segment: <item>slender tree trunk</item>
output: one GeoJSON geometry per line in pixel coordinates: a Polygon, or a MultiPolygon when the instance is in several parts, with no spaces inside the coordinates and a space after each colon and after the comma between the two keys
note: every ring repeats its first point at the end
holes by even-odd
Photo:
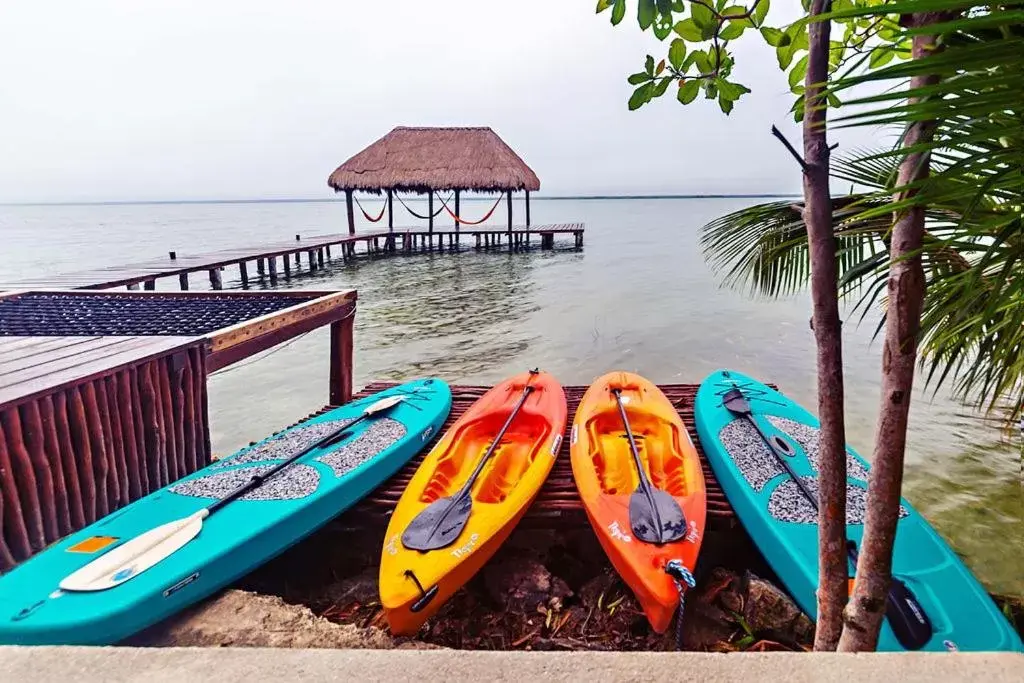
{"type": "MultiPolygon", "coordinates": [[[[892,557],[899,512],[909,405],[916,363],[916,350],[926,285],[920,255],[925,227],[924,206],[915,206],[895,214],[891,240],[885,337],[883,349],[881,403],[869,480],[864,538],[857,566],[855,588],[845,611],[843,633],[838,646],[841,651],[875,651],[886,606],[886,596],[891,583],[892,557]]],[[[904,187],[928,177],[931,156],[926,152],[912,152],[902,158],[896,187],[904,187]]],[[[936,121],[916,121],[909,124],[902,144],[905,148],[931,141],[936,121]]],[[[937,49],[935,36],[919,35],[913,38],[912,59],[920,59],[937,49]]],[[[942,19],[942,15],[922,13],[910,16],[911,25],[926,26],[942,19]]],[[[914,89],[936,84],[939,76],[919,75],[911,78],[909,88],[914,89]]],[[[896,199],[901,200],[917,192],[912,189],[897,194],[896,199]]]]}
{"type": "MultiPolygon", "coordinates": [[[[811,21],[808,26],[809,46],[803,130],[805,171],[803,177],[804,201],[804,221],[808,231],[811,269],[812,318],[817,350],[817,387],[820,428],[818,480],[819,486],[818,568],[817,617],[814,650],[835,650],[842,630],[842,616],[847,597],[847,577],[845,509],[846,505],[846,469],[841,325],[838,304],[836,251],[837,245],[832,222],[832,204],[829,185],[829,152],[826,125],[827,103],[822,91],[827,80],[831,21],[811,21]]],[[[812,0],[810,18],[830,11],[830,0],[812,0]]]]}

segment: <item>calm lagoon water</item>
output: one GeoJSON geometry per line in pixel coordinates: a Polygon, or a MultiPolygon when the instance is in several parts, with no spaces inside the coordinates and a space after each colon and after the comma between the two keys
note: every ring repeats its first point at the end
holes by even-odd
{"type": "MultiPolygon", "coordinates": [[[[766,301],[720,287],[704,262],[698,243],[700,226],[716,216],[763,199],[631,199],[534,201],[531,210],[534,224],[583,220],[587,226],[583,251],[429,254],[337,265],[282,287],[357,289],[355,379],[357,387],[375,379],[406,379],[432,374],[453,383],[491,383],[535,365],[550,371],[565,384],[585,384],[612,368],[636,371],[658,382],[698,382],[715,368],[730,367],[776,383],[785,392],[814,410],[815,365],[808,296],[766,301]]],[[[336,202],[248,203],[55,206],[0,206],[0,280],[160,257],[170,250],[185,253],[344,230],[344,204],[336,202]]],[[[1024,489],[1019,480],[1019,437],[1005,434],[946,396],[918,389],[912,409],[905,494],[951,542],[991,591],[1024,593],[1020,560],[1024,544],[1024,489]]],[[[327,331],[321,329],[212,377],[210,404],[214,451],[225,454],[322,406],[327,401],[327,331]]],[[[844,327],[848,440],[863,455],[870,457],[880,378],[880,345],[871,343],[876,318],[859,325],[852,315],[844,327]]],[[[489,209],[489,203],[466,202],[469,217],[489,209]]],[[[225,270],[225,286],[239,286],[236,271],[225,270]]],[[[396,224],[415,223],[397,209],[396,224]]],[[[378,202],[371,199],[366,209],[375,214],[378,202]]],[[[177,286],[171,278],[161,288],[177,286]]]]}

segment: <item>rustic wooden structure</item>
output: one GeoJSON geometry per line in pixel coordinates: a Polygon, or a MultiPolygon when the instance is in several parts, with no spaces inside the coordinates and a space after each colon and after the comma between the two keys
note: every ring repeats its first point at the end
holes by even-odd
{"type": "Polygon", "coordinates": [[[268,294],[240,292],[91,292],[75,290],[0,294],[0,571],[7,569],[62,537],[210,462],[206,375],[322,325],[331,325],[329,401],[346,403],[352,396],[352,329],[356,307],[356,292],[290,291],[268,294]],[[35,325],[59,334],[33,336],[12,334],[35,325]]]}
{"type": "MultiPolygon", "coordinates": [[[[564,437],[553,470],[524,517],[523,523],[561,528],[567,524],[587,525],[586,516],[573,479],[569,455],[571,423],[564,437]]],[[[694,401],[698,385],[690,384],[658,385],[676,408],[688,428],[691,439],[698,451],[707,488],[708,528],[733,529],[739,525],[733,510],[706,460],[696,432],[693,416],[694,401]]],[[[428,446],[398,473],[346,514],[348,519],[358,519],[362,525],[369,517],[384,517],[390,515],[405,488],[430,447],[428,446]]],[[[439,438],[489,387],[453,385],[451,389],[453,397],[452,409],[446,422],[435,438],[439,438]]],[[[569,414],[573,416],[587,386],[565,386],[569,414]]],[[[357,399],[393,386],[391,382],[374,382],[353,397],[357,399]]],[[[332,406],[326,406],[320,412],[328,411],[332,406]]]]}
{"type": "MultiPolygon", "coordinates": [[[[423,217],[406,206],[410,213],[428,222],[428,235],[433,236],[435,218],[448,203],[437,193],[450,193],[454,201],[454,229],[457,234],[466,219],[461,214],[461,192],[498,193],[495,209],[504,193],[507,207],[507,242],[509,250],[514,249],[512,192],[525,192],[526,228],[530,228],[529,193],[540,189],[539,179],[520,157],[489,127],[397,127],[338,167],[328,178],[328,185],[336,191],[345,193],[349,233],[355,234],[353,201],[355,191],[386,195],[389,233],[393,233],[393,202],[398,193],[427,194],[428,212],[423,217]],[[435,195],[443,203],[442,209],[434,210],[435,195]]],[[[366,218],[374,222],[382,217],[374,218],[364,211],[366,218]]],[[[393,235],[389,240],[389,247],[394,249],[393,235]]]]}
{"type": "Polygon", "coordinates": [[[397,253],[393,240],[397,235],[404,239],[402,252],[433,249],[441,249],[445,242],[451,251],[459,250],[462,238],[473,238],[476,250],[503,247],[502,239],[511,235],[513,249],[529,249],[532,237],[539,237],[541,249],[554,249],[556,236],[572,236],[575,249],[582,248],[585,226],[581,223],[512,228],[511,232],[490,228],[463,230],[424,230],[420,228],[398,228],[391,231],[348,235],[329,235],[306,238],[296,235],[295,240],[189,255],[170,252],[168,259],[156,259],[127,265],[30,278],[0,285],[0,291],[32,290],[42,288],[85,289],[107,289],[126,286],[130,290],[137,290],[141,283],[145,291],[155,291],[158,278],[177,277],[181,291],[190,290],[190,274],[208,272],[211,290],[217,291],[226,285],[222,272],[225,267],[237,266],[241,288],[248,289],[256,278],[262,286],[277,284],[281,278],[290,280],[303,274],[315,274],[334,262],[343,264],[357,257],[380,257],[397,253]],[[251,262],[257,263],[255,275],[248,269],[251,262]]]}

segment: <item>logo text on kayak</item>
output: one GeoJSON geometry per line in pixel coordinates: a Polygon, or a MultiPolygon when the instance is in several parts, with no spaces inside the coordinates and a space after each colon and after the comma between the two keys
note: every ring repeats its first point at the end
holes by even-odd
{"type": "Polygon", "coordinates": [[[632,537],[628,534],[624,533],[620,527],[618,521],[613,521],[608,527],[611,537],[626,542],[632,542],[632,537]]]}
{"type": "Polygon", "coordinates": [[[467,542],[462,546],[451,551],[451,554],[457,558],[461,558],[470,553],[476,544],[479,538],[479,533],[473,533],[469,538],[467,542]]]}

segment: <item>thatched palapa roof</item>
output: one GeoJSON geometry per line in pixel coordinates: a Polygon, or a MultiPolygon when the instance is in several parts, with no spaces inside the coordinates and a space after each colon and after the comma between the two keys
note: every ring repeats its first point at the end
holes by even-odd
{"type": "Polygon", "coordinates": [[[328,184],[337,191],[356,190],[375,192],[386,190],[417,192],[444,191],[457,189],[481,191],[539,190],[540,184],[536,175],[514,151],[489,127],[398,127],[338,167],[329,177],[328,184]]]}

